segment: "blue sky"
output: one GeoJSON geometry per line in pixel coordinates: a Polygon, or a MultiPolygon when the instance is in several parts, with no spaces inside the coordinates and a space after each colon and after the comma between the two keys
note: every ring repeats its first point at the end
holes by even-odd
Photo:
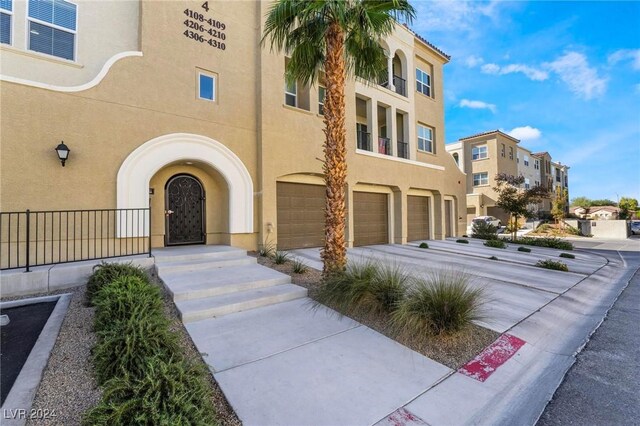
{"type": "Polygon", "coordinates": [[[453,57],[444,68],[446,140],[449,144],[461,137],[497,128],[521,140],[521,145],[533,151],[549,151],[554,160],[570,165],[569,180],[570,197],[608,198],[615,201],[618,197],[629,196],[640,199],[640,2],[514,2],[412,1],[418,15],[411,28],[453,57]]]}

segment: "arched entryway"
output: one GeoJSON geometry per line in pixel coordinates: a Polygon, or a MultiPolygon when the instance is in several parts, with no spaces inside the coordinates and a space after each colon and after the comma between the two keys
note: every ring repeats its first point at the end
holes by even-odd
{"type": "Polygon", "coordinates": [[[195,177],[189,174],[180,174],[170,177],[165,186],[165,246],[193,244],[202,244],[206,242],[205,192],[202,183],[195,177]]]}

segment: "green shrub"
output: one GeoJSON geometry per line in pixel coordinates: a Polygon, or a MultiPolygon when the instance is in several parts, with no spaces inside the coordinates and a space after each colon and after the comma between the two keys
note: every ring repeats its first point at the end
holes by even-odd
{"type": "Polygon", "coordinates": [[[302,261],[295,259],[293,262],[293,269],[292,267],[293,272],[299,274],[303,274],[307,272],[308,268],[306,264],[302,261]]]}
{"type": "Polygon", "coordinates": [[[131,425],[217,425],[213,404],[213,398],[204,378],[208,373],[205,368],[179,360],[168,360],[155,357],[146,360],[144,369],[145,373],[140,379],[127,375],[113,378],[105,384],[103,397],[100,403],[85,414],[82,422],[86,425],[102,425],[106,426],[131,425]]]}
{"type": "Polygon", "coordinates": [[[392,315],[392,323],[399,333],[411,338],[420,340],[431,334],[453,333],[460,330],[469,325],[471,321],[481,319],[483,315],[482,309],[485,302],[484,289],[471,287],[469,275],[456,271],[436,271],[424,279],[416,281],[412,287],[408,289],[406,294],[392,315]]]}
{"type": "Polygon", "coordinates": [[[575,255],[568,253],[562,253],[558,256],[564,258],[575,259],[575,255]]]}
{"type": "Polygon", "coordinates": [[[136,276],[121,276],[113,281],[110,285],[104,286],[94,295],[93,302],[96,307],[95,326],[95,331],[102,331],[115,326],[135,316],[139,318],[147,316],[158,317],[163,315],[162,310],[163,308],[160,289],[136,276]]]}
{"type": "Polygon", "coordinates": [[[135,276],[144,281],[149,281],[147,273],[141,268],[130,263],[109,263],[103,262],[100,264],[95,266],[94,270],[87,283],[86,297],[89,304],[93,304],[93,298],[100,288],[110,283],[116,279],[123,276],[135,276]]]}
{"type": "Polygon", "coordinates": [[[580,230],[579,229],[567,224],[565,224],[564,229],[563,227],[564,232],[571,235],[580,236],[581,234],[580,230]]]}
{"type": "Polygon", "coordinates": [[[518,247],[517,251],[524,252],[528,253],[531,252],[531,249],[526,247],[525,247],[522,246],[518,247]]]}
{"type": "Polygon", "coordinates": [[[494,260],[499,260],[496,256],[492,256],[487,259],[494,260]]]}
{"type": "Polygon", "coordinates": [[[544,233],[549,231],[553,229],[553,228],[550,224],[546,223],[542,223],[536,228],[536,232],[544,233]]]}
{"type": "Polygon", "coordinates": [[[499,248],[504,249],[506,248],[506,245],[504,241],[499,239],[495,239],[493,240],[488,240],[484,242],[484,246],[495,248],[499,248]]]}
{"type": "Polygon", "coordinates": [[[568,267],[565,263],[558,261],[556,261],[549,259],[545,260],[541,260],[537,262],[535,266],[548,269],[568,272],[569,271],[568,267]]]}
{"type": "Polygon", "coordinates": [[[481,239],[490,240],[498,239],[497,234],[498,228],[490,223],[483,221],[479,221],[477,222],[473,222],[472,229],[472,237],[481,239]]]}
{"type": "Polygon", "coordinates": [[[265,243],[260,247],[258,251],[258,255],[262,257],[271,257],[275,254],[276,250],[276,246],[275,244],[271,242],[265,241],[265,243]]]}
{"type": "Polygon", "coordinates": [[[469,244],[469,241],[465,239],[458,239],[457,238],[456,243],[469,244]]]}
{"type": "Polygon", "coordinates": [[[320,302],[335,307],[343,313],[362,312],[391,312],[403,297],[411,278],[402,268],[396,265],[381,265],[370,260],[361,263],[349,263],[344,272],[332,274],[323,280],[323,284],[318,293],[317,298],[320,302]]]}
{"type": "Polygon", "coordinates": [[[527,236],[518,238],[517,242],[520,244],[527,245],[543,247],[552,248],[563,250],[573,250],[573,244],[567,241],[565,241],[559,238],[549,237],[542,238],[526,237],[527,236]]]}
{"type": "Polygon", "coordinates": [[[419,248],[425,249],[430,247],[429,246],[426,242],[422,242],[421,244],[420,242],[419,248]]]}
{"type": "Polygon", "coordinates": [[[163,316],[150,316],[145,313],[139,313],[131,316],[127,319],[119,322],[103,331],[97,331],[98,342],[93,349],[93,359],[98,383],[102,384],[112,377],[121,377],[128,374],[134,378],[144,377],[147,359],[156,356],[168,359],[178,352],[177,339],[176,335],[168,330],[168,320],[163,316]]]}
{"type": "Polygon", "coordinates": [[[276,251],[273,256],[272,259],[274,263],[279,265],[284,264],[289,260],[289,255],[287,252],[281,251],[276,251]]]}

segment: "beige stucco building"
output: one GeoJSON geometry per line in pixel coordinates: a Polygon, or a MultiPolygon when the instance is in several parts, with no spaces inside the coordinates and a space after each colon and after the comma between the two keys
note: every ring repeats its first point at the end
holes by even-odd
{"type": "MultiPolygon", "coordinates": [[[[227,244],[254,250],[267,241],[283,249],[322,245],[324,187],[322,175],[323,141],[322,82],[314,87],[287,87],[284,80],[285,57],[259,45],[269,2],[208,2],[206,11],[202,1],[44,1],[41,7],[29,7],[27,1],[3,1],[3,21],[0,68],[1,124],[1,212],[151,208],[126,224],[119,218],[100,232],[100,239],[113,240],[151,235],[151,246],[194,243],[227,244]],[[53,150],[62,140],[71,151],[64,168],[53,150]]],[[[464,233],[467,177],[461,172],[445,149],[442,69],[449,57],[399,24],[392,35],[381,43],[389,57],[388,80],[379,85],[351,79],[346,86],[348,185],[348,245],[399,243],[426,238],[437,239],[464,233]]],[[[53,239],[74,239],[59,216],[51,223],[53,239]]],[[[6,220],[0,225],[0,236],[6,254],[9,226],[6,220]]],[[[19,230],[13,237],[13,241],[27,239],[19,230]]],[[[99,226],[87,215],[88,226],[99,226]]]]}
{"type": "Polygon", "coordinates": [[[499,172],[515,176],[523,176],[525,180],[522,187],[527,188],[539,185],[546,187],[550,193],[550,197],[544,199],[537,205],[530,206],[530,210],[537,211],[539,215],[549,214],[554,191],[565,188],[568,190],[568,171],[569,167],[558,162],[553,162],[548,152],[533,153],[519,144],[519,140],[498,130],[478,134],[463,138],[454,143],[447,144],[446,148],[458,165],[461,171],[465,172],[467,176],[467,219],[469,223],[476,216],[490,215],[499,218],[503,223],[507,223],[508,215],[495,205],[499,195],[492,189],[496,186],[495,177],[499,172]]]}

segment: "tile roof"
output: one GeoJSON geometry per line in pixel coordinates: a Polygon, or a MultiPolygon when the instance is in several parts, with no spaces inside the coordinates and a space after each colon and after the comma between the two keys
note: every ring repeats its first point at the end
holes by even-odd
{"type": "Polygon", "coordinates": [[[513,140],[518,143],[521,142],[517,139],[497,129],[495,130],[494,130],[483,132],[469,136],[461,138],[459,139],[461,140],[465,140],[470,139],[481,136],[488,135],[496,133],[513,140]]]}
{"type": "Polygon", "coordinates": [[[413,30],[405,23],[406,24],[402,24],[405,28],[411,32],[415,37],[425,44],[444,57],[448,60],[450,60],[451,56],[447,54],[437,47],[428,41],[413,30]]]}

